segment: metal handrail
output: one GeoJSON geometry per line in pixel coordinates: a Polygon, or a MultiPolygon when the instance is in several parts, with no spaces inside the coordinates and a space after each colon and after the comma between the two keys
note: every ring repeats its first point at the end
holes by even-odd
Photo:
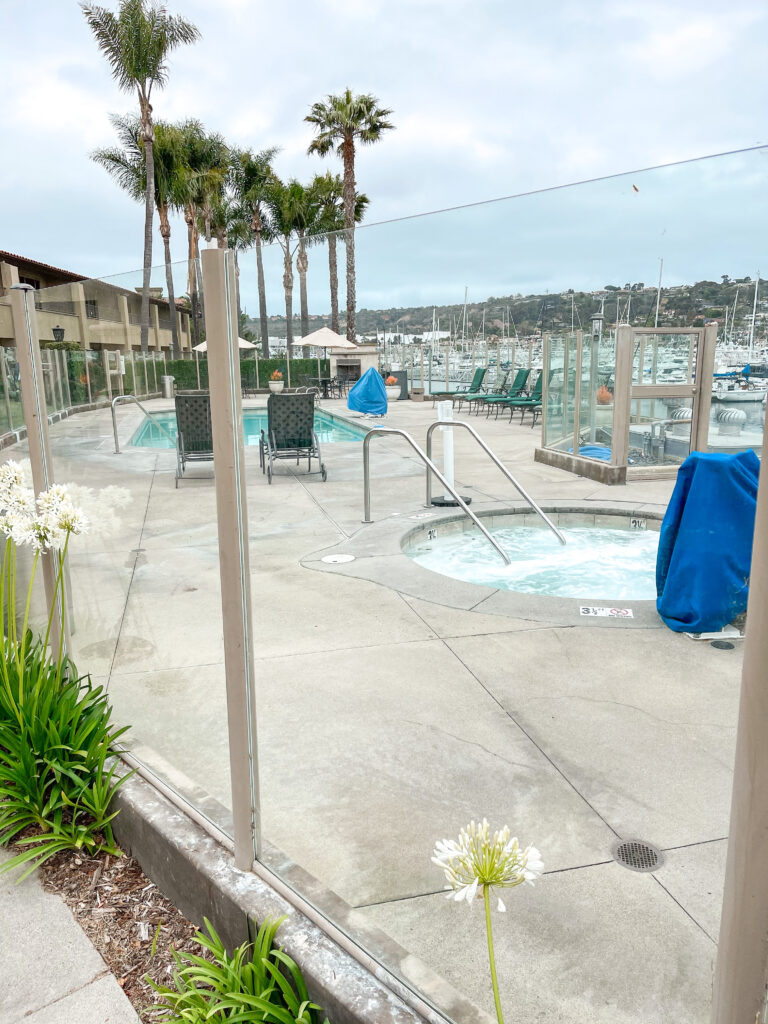
{"type": "Polygon", "coordinates": [[[149,418],[170,440],[174,448],[176,447],[176,440],[171,434],[143,405],[134,395],[119,395],[112,399],[111,407],[115,448],[115,454],[120,454],[116,415],[116,405],[121,402],[131,401],[138,405],[147,418],[149,418]]]}
{"type": "Polygon", "coordinates": [[[433,472],[462,509],[472,520],[502,558],[506,564],[512,563],[509,557],[459,495],[443,476],[438,469],[407,432],[396,428],[377,428],[366,433],[363,443],[364,481],[364,523],[371,523],[370,512],[370,463],[369,448],[372,437],[386,434],[403,436],[427,467],[427,473],[433,472]]]}
{"type": "MultiPolygon", "coordinates": [[[[434,429],[441,426],[448,427],[462,427],[467,429],[490,458],[555,535],[562,545],[566,545],[566,539],[543,511],[508,470],[469,423],[456,420],[437,420],[427,429],[426,453],[430,465],[432,452],[432,436],[434,429]]],[[[426,472],[426,505],[430,506],[432,501],[430,468],[428,464],[426,472]]]]}

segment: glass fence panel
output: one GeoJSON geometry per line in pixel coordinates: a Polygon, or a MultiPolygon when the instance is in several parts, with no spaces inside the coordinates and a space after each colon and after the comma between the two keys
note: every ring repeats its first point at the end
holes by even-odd
{"type": "MultiPolygon", "coordinates": [[[[232,827],[227,738],[216,511],[212,461],[199,461],[176,487],[176,416],[166,399],[141,398],[152,420],[130,401],[116,408],[120,455],[115,454],[107,381],[113,395],[133,392],[155,394],[163,366],[162,355],[129,349],[63,353],[76,413],[49,426],[54,478],[69,485],[91,523],[88,532],[73,542],[69,557],[73,657],[78,669],[107,687],[118,723],[131,725],[124,742],[139,761],[228,833],[232,827]]],[[[140,298],[131,277],[81,283],[82,295],[98,298],[96,309],[92,305],[85,325],[94,344],[114,343],[119,318],[137,349],[140,344],[140,298]]],[[[70,335],[76,336],[76,311],[66,320],[70,287],[39,292],[40,307],[53,310],[70,335]]],[[[172,268],[178,289],[186,285],[189,268],[184,264],[172,268]]],[[[153,285],[165,287],[165,268],[153,269],[153,285]]],[[[161,319],[161,340],[170,343],[170,330],[161,319]]]]}
{"type": "MultiPolygon", "coordinates": [[[[15,363],[15,350],[8,348],[0,348],[0,436],[12,430],[14,425],[13,404],[19,402],[18,384],[14,377],[12,368],[15,363]]],[[[20,423],[19,415],[16,421],[20,423]]]]}
{"type": "Polygon", "coordinates": [[[630,466],[675,466],[681,464],[691,452],[691,422],[693,403],[691,399],[673,398],[658,399],[644,399],[633,401],[630,419],[628,456],[630,466]]]}
{"type": "MultiPolygon", "coordinates": [[[[383,425],[406,430],[420,446],[435,415],[429,403],[388,401],[386,412],[349,401],[348,386],[369,370],[402,373],[432,392],[498,384],[499,371],[523,370],[529,393],[550,372],[542,431],[547,446],[573,447],[577,412],[579,444],[612,445],[616,326],[660,324],[657,341],[635,354],[636,380],[690,379],[690,350],[669,329],[690,328],[702,312],[691,287],[706,280],[706,309],[732,304],[732,287],[716,279],[759,265],[755,218],[768,212],[761,154],[634,175],[406,221],[361,227],[355,235],[357,266],[356,348],[312,351],[310,332],[328,325],[346,335],[343,289],[333,314],[329,259],[345,257],[340,237],[317,238],[308,255],[306,303],[284,290],[285,250],[279,242],[262,248],[266,301],[260,305],[255,252],[239,254],[242,337],[252,336],[265,358],[243,353],[245,455],[264,861],[389,970],[458,1022],[493,1014],[491,987],[477,967],[483,921],[444,900],[444,875],[429,861],[435,842],[484,817],[541,848],[549,877],[506,894],[515,907],[497,918],[499,967],[513,1020],[540,1017],[543,991],[551,1018],[565,1017],[587,992],[607,1006],[622,992],[621,1015],[633,1020],[638,1005],[660,1008],[645,1024],[706,1019],[710,985],[688,917],[670,897],[642,894],[610,859],[616,834],[652,835],[674,856],[703,835],[725,835],[731,779],[722,736],[713,739],[711,709],[725,670],[698,651],[683,672],[677,643],[662,632],[651,646],[642,630],[561,629],[559,613],[528,620],[530,591],[503,592],[519,579],[454,511],[424,506],[425,467],[401,437],[374,432],[383,425]],[[471,571],[459,580],[418,561],[452,536],[471,571]],[[363,438],[371,430],[371,523],[364,527],[363,438]],[[280,397],[306,404],[288,432],[279,426],[280,397]],[[640,664],[645,678],[627,708],[626,681],[640,664]],[[654,284],[661,243],[669,276],[659,296],[654,284]],[[639,964],[637,936],[664,955],[639,964]],[[290,395],[307,377],[327,381],[312,394],[290,395]],[[693,712],[676,728],[680,687],[693,712]],[[573,965],[552,984],[551,962],[573,965]],[[581,365],[576,361],[575,332],[584,332],[581,365]],[[690,757],[689,771],[668,771],[681,757],[690,757]],[[534,956],[546,936],[548,956],[534,956]]],[[[74,481],[96,525],[72,555],[75,661],[106,684],[135,756],[227,831],[231,820],[215,492],[210,462],[187,463],[176,487],[178,425],[166,399],[147,399],[151,422],[130,402],[117,411],[121,455],[112,455],[111,411],[101,406],[50,426],[56,479],[74,481]]],[[[125,394],[147,392],[138,274],[40,295],[40,311],[72,341],[122,346],[125,394]]],[[[456,418],[473,426],[501,461],[542,502],[597,501],[595,484],[533,461],[539,433],[488,392],[479,407],[455,402],[456,418]]],[[[675,467],[690,448],[690,401],[637,398],[629,427],[631,465],[675,467]]],[[[462,426],[453,429],[454,480],[479,511],[511,512],[523,505],[518,494],[462,426]]],[[[206,341],[199,276],[186,264],[172,270],[176,295],[187,295],[176,342],[171,318],[157,313],[161,349],[185,357],[206,341]]],[[[166,364],[180,391],[206,387],[207,356],[202,351],[166,364]]],[[[556,539],[534,525],[525,542],[557,576],[564,558],[556,539]]],[[[101,352],[85,361],[94,401],[105,391],[101,352]]],[[[648,492],[629,483],[620,500],[648,502],[648,492]]],[[[674,484],[655,480],[650,497],[664,503],[674,484]]],[[[434,432],[434,456],[442,467],[444,437],[434,432]]],[[[77,377],[74,354],[68,359],[70,390],[77,377]]],[[[165,269],[156,269],[152,284],[165,289],[165,269]]],[[[599,540],[596,562],[613,560],[599,540]]],[[[766,344],[757,327],[752,352],[766,344]]]]}
{"type": "MultiPolygon", "coordinates": [[[[256,660],[265,862],[377,958],[456,1020],[470,1019],[475,1007],[492,1016],[491,987],[473,976],[477,959],[464,948],[465,918],[459,922],[441,893],[444,877],[428,863],[435,841],[484,816],[547,851],[544,861],[557,875],[538,884],[534,895],[563,880],[551,904],[523,897],[500,923],[511,1016],[531,1020],[539,1011],[528,989],[547,989],[546,971],[523,952],[538,942],[546,920],[557,937],[578,902],[574,866],[609,860],[605,824],[663,829],[662,800],[686,800],[683,781],[660,768],[637,785],[633,773],[645,761],[634,719],[606,737],[593,706],[582,715],[571,708],[584,695],[611,702],[616,673],[595,671],[597,633],[574,628],[563,652],[545,629],[534,639],[487,614],[513,572],[495,571],[494,554],[454,512],[424,507],[424,469],[401,438],[374,435],[378,422],[408,431],[420,446],[435,415],[430,403],[389,403],[385,420],[369,419],[340,393],[319,401],[314,424],[342,421],[354,438],[338,427],[317,453],[246,448],[252,589],[258,624],[256,660]],[[575,759],[604,819],[582,814],[534,752],[518,760],[532,733],[559,767],[575,759]],[[444,532],[459,537],[442,566],[418,575],[406,551],[418,545],[417,557],[434,556],[444,532]],[[362,436],[374,429],[370,451],[371,525],[363,527],[362,436]],[[605,744],[624,781],[606,784],[595,745],[605,744]],[[460,596],[449,570],[471,550],[460,596]],[[524,727],[521,735],[499,711],[499,705],[524,727]]],[[[767,200],[757,185],[765,154],[632,176],[408,221],[362,226],[356,233],[358,351],[331,354],[331,375],[358,377],[368,369],[403,372],[417,392],[455,391],[454,416],[472,426],[540,502],[609,501],[605,488],[532,460],[538,432],[501,402],[457,400],[484,368],[484,388],[494,389],[501,369],[531,370],[526,387],[550,372],[541,432],[544,446],[572,450],[577,431],[580,455],[609,461],[614,448],[616,328],[660,326],[634,352],[635,383],[692,383],[693,333],[672,334],[734,301],[735,284],[720,281],[730,260],[742,275],[758,264],[759,243],[743,217],[742,187],[764,215],[767,200]],[[667,277],[657,291],[660,246],[667,277]]],[[[282,355],[290,342],[332,322],[327,258],[341,240],[319,238],[309,254],[306,317],[283,293],[284,250],[277,244],[262,250],[270,352],[282,355]]],[[[636,399],[629,424],[629,466],[674,469],[690,451],[690,400],[636,399]]],[[[637,933],[672,946],[691,964],[698,956],[687,939],[674,940],[615,889],[611,899],[630,926],[625,940],[607,943],[605,928],[590,929],[579,970],[610,1000],[622,971],[637,969],[631,950],[637,933]]],[[[455,480],[476,508],[505,508],[521,500],[466,433],[456,428],[453,441],[455,480]]],[[[239,254],[241,299],[255,337],[262,340],[255,254],[239,254]]],[[[635,631],[611,632],[611,656],[649,658],[635,631]]],[[[709,989],[703,982],[691,1006],[674,996],[677,1015],[691,1023],[706,1017],[709,989]]],[[[671,648],[665,645],[654,665],[671,694],[678,685],[671,648]]],[[[564,989],[551,1003],[554,1018],[582,995],[559,977],[564,989]]],[[[668,984],[648,969],[637,992],[669,992],[668,984]]],[[[649,492],[630,482],[615,501],[650,501],[649,492]]],[[[592,562],[613,562],[624,538],[613,548],[600,539],[592,562]]],[[[654,482],[653,500],[666,503],[674,480],[654,482]]],[[[254,394],[246,408],[268,419],[264,399],[254,394]]],[[[433,454],[442,466],[443,437],[435,431],[433,454]]],[[[701,800],[693,816],[705,820],[712,806],[701,800]]],[[[557,957],[574,955],[556,938],[557,957]]],[[[337,330],[346,327],[342,293],[337,330]]],[[[705,755],[713,772],[718,754],[705,755]]]]}
{"type": "Polygon", "coordinates": [[[566,354],[566,343],[563,337],[552,337],[548,339],[547,358],[544,370],[549,380],[546,411],[542,435],[542,443],[548,447],[559,448],[562,444],[566,432],[565,391],[563,385],[566,354]]]}
{"type": "Polygon", "coordinates": [[[637,384],[651,385],[656,384],[693,383],[698,339],[698,334],[641,334],[636,337],[633,364],[633,381],[637,384]]]}
{"type": "Polygon", "coordinates": [[[613,438],[613,408],[614,342],[613,335],[584,335],[582,346],[582,365],[579,414],[580,454],[585,457],[598,458],[604,461],[610,461],[613,438]]]}
{"type": "Polygon", "coordinates": [[[732,454],[751,448],[761,455],[766,415],[766,391],[758,385],[748,386],[741,387],[716,387],[713,391],[710,413],[708,437],[708,451],[732,454]]]}
{"type": "Polygon", "coordinates": [[[102,356],[100,351],[86,351],[86,370],[91,403],[101,403],[107,399],[107,393],[106,376],[102,356]]]}

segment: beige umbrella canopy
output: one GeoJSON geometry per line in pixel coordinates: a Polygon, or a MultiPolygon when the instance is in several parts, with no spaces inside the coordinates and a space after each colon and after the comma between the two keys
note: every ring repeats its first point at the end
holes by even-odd
{"type": "MultiPolygon", "coordinates": [[[[257,345],[242,338],[238,338],[238,344],[240,349],[255,349],[257,345]]],[[[207,352],[207,341],[204,341],[193,347],[193,350],[199,352],[207,352]]]]}
{"type": "MultiPolygon", "coordinates": [[[[294,339],[291,344],[300,346],[310,345],[318,348],[333,349],[357,349],[356,345],[327,327],[323,327],[301,338],[294,339]]],[[[318,380],[320,377],[320,360],[318,355],[317,361],[318,365],[318,380]]]]}

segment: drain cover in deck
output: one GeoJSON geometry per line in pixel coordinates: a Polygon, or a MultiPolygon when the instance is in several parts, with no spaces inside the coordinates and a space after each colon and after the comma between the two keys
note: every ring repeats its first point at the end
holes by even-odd
{"type": "Polygon", "coordinates": [[[337,554],[333,555],[323,556],[321,560],[323,563],[334,564],[341,564],[348,563],[355,560],[355,556],[348,554],[337,554]]]}
{"type": "Polygon", "coordinates": [[[612,848],[612,853],[615,860],[624,867],[637,872],[653,872],[663,864],[663,856],[660,850],[648,842],[636,839],[626,839],[615,844],[612,848]]]}

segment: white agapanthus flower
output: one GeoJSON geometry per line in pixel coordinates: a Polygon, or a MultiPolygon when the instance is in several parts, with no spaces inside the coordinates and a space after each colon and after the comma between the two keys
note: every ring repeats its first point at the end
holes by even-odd
{"type": "Polygon", "coordinates": [[[50,549],[61,550],[69,536],[85,532],[88,522],[81,510],[75,506],[67,487],[60,485],[53,485],[35,499],[33,490],[26,486],[24,467],[11,461],[0,466],[0,531],[18,547],[29,545],[40,551],[50,549]]]}
{"type": "MultiPolygon", "coordinates": [[[[525,883],[531,884],[542,873],[544,866],[538,850],[533,845],[521,850],[517,837],[511,837],[509,828],[505,827],[491,835],[488,822],[484,819],[481,824],[471,823],[460,831],[458,840],[437,841],[432,861],[444,871],[450,891],[446,897],[457,901],[466,900],[470,906],[477,895],[482,897],[484,888],[513,888],[525,883]]],[[[506,908],[501,898],[497,896],[497,909],[503,912],[506,908]]]]}

